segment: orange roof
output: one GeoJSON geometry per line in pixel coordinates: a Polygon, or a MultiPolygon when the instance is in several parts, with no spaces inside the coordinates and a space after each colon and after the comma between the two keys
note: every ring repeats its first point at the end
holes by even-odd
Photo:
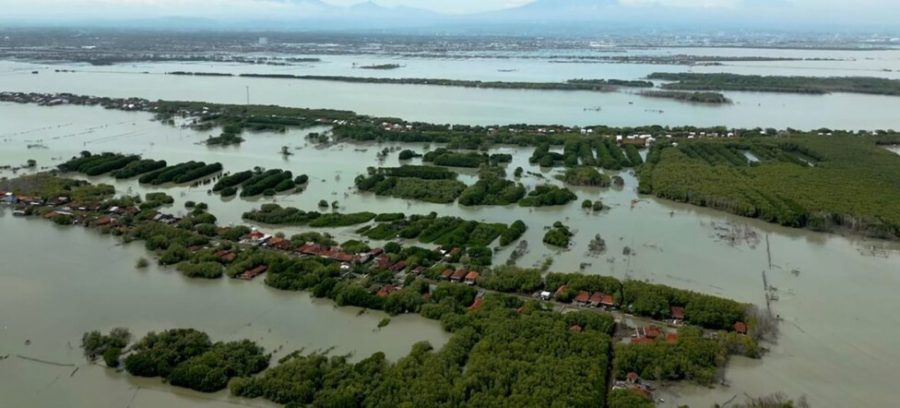
{"type": "Polygon", "coordinates": [[[671,315],[674,319],[683,320],[684,320],[685,316],[685,309],[684,307],[676,306],[672,306],[671,309],[671,315]]]}
{"type": "Polygon", "coordinates": [[[652,339],[653,339],[660,336],[661,332],[660,328],[656,327],[657,326],[649,325],[651,326],[646,326],[644,329],[645,337],[652,339]]]}
{"type": "Polygon", "coordinates": [[[604,293],[600,302],[602,305],[607,306],[615,306],[615,301],[612,295],[605,294],[604,293]]]}
{"type": "Polygon", "coordinates": [[[569,327],[569,331],[573,333],[581,333],[583,330],[583,328],[579,325],[576,324],[569,327]]]}
{"type": "Polygon", "coordinates": [[[466,274],[465,279],[466,281],[470,281],[473,282],[477,280],[480,276],[481,275],[477,272],[473,271],[466,274]]]}
{"type": "Polygon", "coordinates": [[[748,333],[747,332],[747,326],[745,323],[741,322],[736,322],[734,325],[734,330],[739,333],[744,334],[748,333]]]}
{"type": "Polygon", "coordinates": [[[666,342],[670,344],[674,344],[678,342],[678,335],[675,333],[667,333],[666,336],[666,342]]]}
{"type": "Polygon", "coordinates": [[[457,280],[461,280],[468,274],[466,270],[462,269],[455,271],[451,276],[451,279],[457,280]]]}
{"type": "Polygon", "coordinates": [[[376,295],[379,297],[383,298],[387,297],[392,293],[398,290],[400,290],[399,289],[392,285],[387,285],[379,289],[376,295]]]}
{"type": "Polygon", "coordinates": [[[576,296],[574,299],[575,302],[585,303],[589,302],[590,298],[590,294],[588,292],[584,291],[580,291],[576,296]]]}
{"type": "Polygon", "coordinates": [[[555,291],[554,295],[558,295],[565,292],[567,290],[567,286],[566,285],[562,285],[555,291]]]}
{"type": "Polygon", "coordinates": [[[452,274],[453,276],[454,271],[453,269],[445,269],[441,274],[442,277],[445,278],[449,278],[452,274]]]}
{"type": "Polygon", "coordinates": [[[467,309],[472,310],[476,310],[480,309],[483,304],[483,297],[479,297],[474,300],[474,301],[472,305],[467,309]]]}

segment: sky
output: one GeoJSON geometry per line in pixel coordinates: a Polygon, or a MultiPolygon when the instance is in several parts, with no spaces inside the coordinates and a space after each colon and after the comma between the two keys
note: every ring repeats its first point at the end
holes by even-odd
{"type": "MultiPolygon", "coordinates": [[[[0,21],[23,20],[49,18],[76,18],[113,19],[129,16],[155,17],[164,16],[204,17],[212,19],[232,16],[264,18],[268,16],[296,15],[304,2],[317,0],[0,0],[0,21]]],[[[638,9],[642,8],[657,9],[661,5],[694,12],[729,10],[742,12],[746,10],[749,18],[777,17],[782,19],[817,20],[824,24],[846,20],[864,24],[868,22],[878,23],[891,22],[897,24],[900,13],[900,0],[625,0],[595,0],[599,2],[616,2],[625,8],[638,9]],[[768,12],[760,14],[761,9],[768,12]]],[[[405,6],[431,10],[447,14],[470,14],[516,7],[528,3],[533,0],[375,0],[381,6],[405,6]]],[[[333,5],[348,6],[365,0],[320,0],[333,5]]],[[[541,0],[564,4],[569,2],[588,3],[593,0],[541,0]]]]}

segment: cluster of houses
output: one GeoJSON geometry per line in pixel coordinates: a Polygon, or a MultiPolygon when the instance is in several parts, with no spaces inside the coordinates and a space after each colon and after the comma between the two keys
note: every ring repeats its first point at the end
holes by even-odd
{"type": "Polygon", "coordinates": [[[653,384],[640,378],[639,374],[635,372],[628,372],[625,377],[625,380],[616,380],[613,385],[612,390],[626,390],[632,392],[649,400],[653,400],[652,395],[653,384]]]}
{"type": "Polygon", "coordinates": [[[108,109],[114,109],[138,111],[148,111],[156,109],[156,105],[148,100],[140,98],[111,98],[77,95],[69,93],[36,93],[14,92],[0,92],[0,101],[6,102],[39,104],[41,106],[74,105],[102,106],[108,109]]]}
{"type": "MultiPolygon", "coordinates": [[[[613,295],[597,292],[579,291],[573,299],[573,303],[579,306],[585,307],[589,306],[607,309],[613,309],[617,306],[613,295]]],[[[568,291],[568,287],[564,285],[556,290],[553,296],[558,296],[568,291]]],[[[549,300],[551,296],[550,292],[544,291],[540,295],[543,300],[549,300]]]]}
{"type": "Polygon", "coordinates": [[[651,344],[655,343],[657,339],[664,339],[666,343],[673,344],[677,343],[679,338],[677,332],[665,332],[660,327],[653,325],[648,325],[646,326],[638,327],[632,335],[630,340],[631,344],[651,344]]]}
{"type": "Polygon", "coordinates": [[[444,270],[441,274],[441,278],[448,280],[452,282],[463,282],[471,286],[477,284],[477,282],[480,277],[480,273],[473,271],[469,271],[463,268],[457,270],[449,269],[444,270]]]}

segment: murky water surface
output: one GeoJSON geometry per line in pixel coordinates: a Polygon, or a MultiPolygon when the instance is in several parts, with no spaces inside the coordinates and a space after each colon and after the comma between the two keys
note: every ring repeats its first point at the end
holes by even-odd
{"type": "MultiPolygon", "coordinates": [[[[268,201],[312,210],[321,199],[340,201],[341,211],[436,213],[508,223],[520,218],[528,224],[529,252],[518,263],[523,266],[537,265],[552,256],[553,270],[592,273],[647,280],[765,305],[762,272],[768,269],[767,237],[774,266],[766,278],[778,291],[773,310],[784,319],[779,340],[762,360],[733,359],[726,374],[731,386],[708,389],[684,385],[663,394],[664,406],[707,406],[744,393],[756,395],[780,391],[792,396],[806,395],[813,406],[892,406],[895,370],[900,361],[899,335],[900,245],[789,229],[709,210],[638,196],[634,177],[625,171],[625,189],[576,188],[579,200],[565,207],[527,209],[514,206],[467,208],[456,205],[435,205],[355,193],[352,180],[369,166],[398,165],[396,153],[380,164],[375,154],[384,148],[424,150],[424,145],[348,144],[319,148],[304,140],[308,131],[249,134],[241,147],[208,148],[200,143],[212,132],[198,132],[152,123],[150,115],[81,107],[41,107],[0,103],[0,164],[19,165],[34,158],[40,167],[51,167],[82,150],[134,153],[172,163],[190,160],[219,161],[231,173],[256,167],[287,169],[312,178],[304,193],[257,200],[223,200],[201,188],[178,186],[148,190],[132,182],[100,177],[90,181],[111,183],[121,192],[165,191],[177,199],[167,211],[181,214],[185,200],[205,201],[222,223],[242,223],[241,214],[268,201]],[[577,230],[573,246],[564,252],[541,244],[544,228],[559,220],[577,230]],[[598,215],[579,209],[583,199],[601,200],[612,208],[598,215]],[[608,242],[606,254],[589,256],[587,243],[598,233],[608,242]],[[751,238],[733,242],[720,238],[720,231],[736,228],[752,231],[751,238]],[[285,159],[278,151],[286,145],[296,154],[285,159]],[[634,255],[622,255],[627,246],[634,255]]],[[[173,327],[197,327],[218,339],[253,338],[278,355],[297,349],[327,349],[364,356],[380,350],[397,359],[416,341],[427,340],[438,346],[448,339],[437,323],[413,316],[395,318],[386,329],[374,330],[382,314],[343,308],[296,293],[284,293],[265,287],[263,282],[191,281],[168,269],[134,270],[135,260],[147,255],[140,244],[121,246],[116,240],[79,228],[60,228],[43,221],[19,219],[0,209],[0,354],[11,356],[0,362],[0,394],[10,406],[146,407],[264,405],[261,401],[235,400],[222,393],[209,396],[170,388],[155,380],[141,380],[86,364],[77,345],[84,330],[129,326],[137,335],[173,327]],[[22,359],[18,355],[78,366],[62,367],[22,359]]],[[[134,72],[165,72],[185,64],[152,64],[99,68],[79,67],[86,72],[30,74],[31,64],[0,62],[0,90],[63,91],[100,95],[243,102],[246,84],[252,85],[253,102],[350,109],[362,112],[458,123],[554,122],[624,124],[673,123],[855,128],[897,128],[900,98],[853,95],[803,96],[736,94],[734,107],[711,108],[611,94],[474,90],[449,88],[356,85],[318,82],[174,77],[134,72]],[[600,114],[582,112],[582,106],[605,105],[600,114]],[[664,114],[646,114],[644,106],[665,107],[664,114]]],[[[546,76],[527,77],[523,68],[515,79],[560,79],[576,76],[631,78],[641,76],[640,66],[599,64],[558,64],[571,73],[542,69],[546,76]],[[634,71],[590,74],[592,69],[634,71]]],[[[861,66],[896,66],[897,54],[885,51],[864,65],[855,61],[778,63],[776,73],[792,71],[791,65],[822,65],[841,73],[861,66]]],[[[528,187],[553,180],[554,171],[529,166],[530,149],[501,147],[491,150],[515,155],[508,172],[519,165],[536,174],[521,179],[528,187]]],[[[464,64],[473,70],[462,77],[490,78],[492,67],[537,62],[491,60],[464,64]]],[[[382,58],[328,57],[329,73],[345,73],[330,68],[382,58]]],[[[353,228],[329,230],[341,240],[354,238],[353,228]]],[[[306,229],[262,227],[265,231],[295,233],[306,229]]],[[[473,171],[460,170],[466,183],[476,180],[473,171]]],[[[495,262],[504,262],[512,247],[498,252],[495,262]]],[[[423,61],[410,59],[404,75],[423,61]]],[[[434,69],[409,76],[451,72],[434,69]]]]}

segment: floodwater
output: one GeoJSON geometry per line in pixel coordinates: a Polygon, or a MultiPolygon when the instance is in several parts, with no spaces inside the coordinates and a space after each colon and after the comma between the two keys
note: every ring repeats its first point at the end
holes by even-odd
{"type": "MultiPolygon", "coordinates": [[[[221,161],[229,172],[259,167],[288,169],[312,177],[306,193],[256,200],[224,200],[206,193],[208,187],[160,187],[177,199],[170,212],[180,213],[186,200],[205,201],[223,223],[240,223],[242,213],[270,201],[310,210],[322,199],[341,202],[341,211],[430,212],[498,222],[527,221],[529,250],[518,265],[537,265],[552,256],[554,270],[603,274],[649,280],[763,305],[762,272],[777,290],[773,310],[784,319],[779,340],[763,360],[733,359],[726,373],[731,388],[706,389],[681,385],[664,394],[665,406],[704,406],[746,393],[752,395],[781,391],[793,397],[805,395],[814,406],[891,406],[891,378],[900,353],[891,340],[896,337],[900,260],[898,244],[793,230],[689,206],[636,196],[634,178],[626,173],[624,190],[578,188],[579,200],[564,208],[524,209],[513,206],[477,208],[426,204],[354,193],[352,179],[372,165],[397,165],[396,154],[379,164],[375,153],[386,147],[423,149],[423,145],[342,145],[320,149],[304,141],[305,131],[248,135],[243,146],[211,149],[197,143],[213,132],[197,132],[151,123],[149,115],[80,107],[38,107],[0,103],[0,164],[18,165],[33,157],[40,166],[52,166],[82,150],[136,153],[173,163],[188,160],[221,161]],[[554,250],[541,244],[544,227],[561,220],[577,231],[571,250],[554,250]],[[716,238],[716,228],[739,226],[755,232],[755,238],[732,243],[716,238]],[[590,215],[579,208],[582,199],[602,199],[612,210],[590,215]],[[609,246],[605,255],[587,256],[588,242],[599,233],[609,246]],[[280,146],[289,146],[294,156],[281,157],[280,146]],[[774,268],[768,269],[766,235],[774,268]],[[27,144],[44,144],[48,149],[28,149],[27,144]],[[626,246],[637,255],[621,255],[626,246]]],[[[692,54],[778,56],[841,59],[834,61],[735,62],[709,68],[639,64],[553,64],[541,59],[437,59],[376,56],[323,56],[324,62],[285,67],[208,63],[127,64],[105,67],[0,62],[0,90],[79,93],[92,95],[244,103],[249,86],[251,102],[355,110],[361,113],[449,123],[538,123],[632,125],[669,124],[861,129],[896,128],[900,98],[845,94],[821,96],[727,93],[735,105],[711,107],[617,93],[516,91],[237,78],[181,77],[161,75],[174,70],[472,79],[518,81],[555,81],[581,77],[635,79],[657,71],[724,72],[777,75],[859,75],[900,78],[900,51],[806,51],[727,49],[660,49],[630,51],[634,54],[692,54]],[[385,72],[354,69],[352,64],[399,63],[405,67],[385,72]],[[75,69],[76,73],[55,73],[54,69],[75,69]],[[600,106],[599,113],[583,109],[600,106]]],[[[5,259],[0,276],[0,353],[14,356],[0,363],[5,381],[0,387],[14,405],[58,405],[62,401],[90,406],[172,406],[216,406],[239,403],[223,394],[208,396],[162,386],[155,380],[139,380],[84,363],[77,346],[82,331],[128,325],[138,335],[175,326],[193,326],[209,332],[216,339],[254,338],[270,349],[328,348],[365,355],[381,350],[393,358],[403,355],[414,341],[429,340],[439,346],[447,337],[435,323],[412,317],[397,318],[381,332],[372,331],[382,315],[335,308],[301,294],[276,292],[258,282],[199,282],[153,268],[141,273],[132,268],[137,257],[147,256],[139,245],[119,246],[115,240],[76,228],[58,228],[42,221],[14,219],[8,213],[0,218],[4,254],[32,254],[5,259]],[[70,369],[19,360],[16,354],[83,366],[73,377],[70,369]],[[43,248],[54,248],[52,258],[37,255],[43,248]]],[[[546,178],[527,176],[522,180],[529,187],[552,180],[553,172],[529,166],[530,149],[497,148],[516,157],[508,169],[521,166],[546,178]]],[[[115,185],[121,192],[146,193],[136,182],[94,178],[115,185]]],[[[342,240],[355,237],[351,228],[328,231],[342,240]]],[[[301,232],[304,228],[261,228],[268,231],[301,232]]],[[[508,247],[495,255],[498,264],[512,252],[508,247]]],[[[474,182],[473,171],[462,171],[464,182],[474,182]]]]}
{"type": "Polygon", "coordinates": [[[724,93],[735,103],[727,105],[692,104],[661,98],[645,98],[630,92],[548,91],[481,89],[415,85],[360,84],[320,81],[259,78],[165,76],[172,71],[288,74],[442,78],[511,81],[559,81],[578,78],[640,79],[653,72],[727,72],[745,74],[829,76],[873,76],[900,79],[900,50],[880,51],[802,51],[738,49],[673,49],[631,50],[627,54],[642,55],[705,54],[728,56],[755,56],[817,58],[833,58],[838,60],[731,62],[718,66],[691,66],[648,64],[552,63],[547,58],[504,58],[414,58],[377,55],[321,56],[323,62],[283,66],[218,63],[137,63],[95,67],[84,64],[55,64],[1,61],[0,66],[0,91],[63,92],[102,96],[237,103],[247,103],[248,92],[252,103],[302,107],[348,109],[362,113],[438,123],[495,124],[522,123],[628,126],[649,125],[679,125],[815,129],[825,127],[837,129],[879,129],[897,127],[900,97],[853,94],[805,95],[743,92],[724,93]],[[396,70],[362,70],[353,65],[397,63],[404,66],[396,70]],[[54,72],[69,69],[77,72],[54,72]]]}
{"type": "Polygon", "coordinates": [[[428,341],[440,348],[450,336],[437,323],[413,315],[394,317],[387,327],[376,329],[385,314],[371,311],[358,315],[359,308],[337,308],[328,300],[314,300],[304,293],[282,292],[266,287],[261,279],[251,282],[227,280],[207,281],[188,280],[175,271],[151,266],[143,271],[135,268],[137,259],[148,256],[140,242],[123,246],[116,239],[80,228],[60,228],[42,220],[11,217],[9,210],[0,209],[2,265],[0,269],[0,356],[10,356],[0,362],[2,407],[116,407],[153,408],[162,406],[183,407],[273,406],[262,401],[231,398],[226,392],[204,394],[165,385],[158,379],[140,379],[86,362],[79,347],[83,332],[96,329],[105,331],[115,327],[129,327],[135,336],[171,328],[196,328],[207,332],[214,341],[250,338],[274,353],[273,362],[294,350],[331,350],[332,355],[352,353],[354,358],[363,358],[382,350],[391,360],[404,356],[416,341],[428,341]],[[62,365],[39,363],[21,357],[37,359],[62,365]]]}
{"type": "MultiPolygon", "coordinates": [[[[714,211],[636,195],[636,179],[626,171],[624,189],[575,188],[580,199],[564,207],[529,209],[514,206],[465,208],[457,205],[436,205],[355,193],[352,180],[369,166],[398,165],[396,152],[380,164],[375,155],[384,148],[425,150],[425,145],[375,144],[343,144],[320,149],[304,141],[308,131],[249,134],[241,147],[211,148],[197,144],[212,132],[198,132],[154,123],[149,115],[75,106],[44,107],[0,103],[0,164],[18,165],[33,157],[40,167],[53,166],[82,150],[136,153],[173,163],[188,160],[221,161],[227,171],[237,172],[257,166],[286,169],[311,176],[307,192],[260,200],[224,199],[206,194],[207,187],[168,186],[156,189],[168,192],[177,201],[168,211],[182,213],[185,200],[205,201],[222,223],[241,223],[241,213],[271,201],[311,211],[321,199],[340,202],[341,211],[429,213],[508,223],[520,218],[526,222],[529,251],[519,262],[520,266],[540,265],[546,257],[553,257],[552,270],[592,273],[640,279],[737,299],[764,307],[763,271],[778,298],[771,308],[784,319],[779,340],[762,360],[733,359],[725,374],[732,386],[709,389],[683,385],[663,394],[664,406],[707,406],[742,394],[759,395],[780,391],[794,397],[805,395],[813,406],[890,406],[900,348],[895,347],[900,319],[894,311],[900,308],[900,244],[790,229],[714,211]],[[560,220],[577,231],[571,248],[562,252],[541,244],[544,228],[560,220]],[[589,257],[587,244],[598,233],[607,241],[607,253],[589,257]],[[592,215],[579,207],[583,199],[601,200],[612,209],[592,215]],[[753,232],[734,242],[717,237],[717,231],[736,228],[753,232]],[[285,145],[295,154],[285,158],[278,151],[285,145]],[[44,144],[47,149],[28,149],[27,144],[44,144]],[[767,240],[774,265],[769,269],[767,240]],[[622,255],[627,246],[634,255],[622,255]]],[[[396,358],[418,339],[440,344],[446,337],[435,323],[412,317],[397,318],[381,333],[372,332],[381,316],[374,312],[357,317],[354,309],[335,309],[327,302],[310,301],[304,294],[274,292],[258,282],[195,282],[153,267],[143,273],[133,269],[136,258],[146,255],[140,245],[118,246],[116,241],[79,228],[59,228],[43,221],[15,219],[8,214],[0,218],[0,239],[5,257],[0,276],[0,352],[83,365],[77,346],[82,331],[129,325],[139,334],[175,326],[201,327],[217,339],[250,338],[260,340],[268,349],[325,348],[331,346],[365,355],[381,349],[396,358]],[[50,248],[53,256],[41,256],[50,248]],[[29,337],[34,344],[22,346],[29,337]]],[[[13,358],[0,362],[1,391],[23,406],[66,400],[93,406],[107,402],[102,393],[110,393],[119,407],[141,386],[132,406],[225,404],[233,401],[219,394],[209,403],[197,395],[126,377],[95,367],[85,367],[70,378],[71,369],[45,366],[13,358]]],[[[529,187],[552,181],[556,171],[529,166],[530,149],[502,147],[491,150],[515,155],[507,173],[518,166],[543,176],[528,175],[521,180],[529,187]]],[[[100,177],[90,180],[114,184],[120,192],[146,193],[137,182],[100,177]]],[[[266,232],[298,233],[306,228],[259,226],[266,232]]],[[[352,227],[327,231],[344,240],[355,237],[352,227]]],[[[497,252],[495,263],[504,263],[512,247],[497,252]]],[[[476,180],[471,170],[460,170],[466,183],[476,180]]]]}

